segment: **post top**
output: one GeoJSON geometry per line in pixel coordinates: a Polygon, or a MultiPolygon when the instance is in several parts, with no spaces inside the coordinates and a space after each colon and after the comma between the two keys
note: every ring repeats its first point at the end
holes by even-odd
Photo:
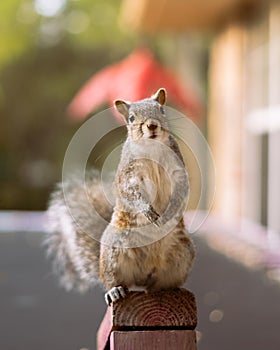
{"type": "Polygon", "coordinates": [[[111,308],[112,328],[117,329],[131,327],[143,327],[147,328],[152,327],[159,327],[163,328],[168,327],[182,327],[190,329],[194,329],[197,323],[196,306],[196,302],[193,293],[185,289],[178,289],[161,291],[152,293],[138,292],[129,292],[126,298],[121,300],[116,303],[112,304],[111,308]]]}
{"type": "Polygon", "coordinates": [[[120,300],[108,307],[107,312],[99,329],[98,336],[98,343],[105,341],[109,336],[111,331],[122,330],[127,330],[131,329],[136,330],[167,329],[183,329],[194,330],[197,324],[197,311],[195,297],[193,293],[183,288],[159,291],[151,293],[141,292],[129,292],[125,299],[120,300]]]}

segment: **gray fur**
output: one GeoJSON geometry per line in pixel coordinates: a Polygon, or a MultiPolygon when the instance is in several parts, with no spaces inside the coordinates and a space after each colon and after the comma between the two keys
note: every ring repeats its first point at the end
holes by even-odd
{"type": "Polygon", "coordinates": [[[99,182],[100,175],[98,171],[92,170],[89,178],[84,182],[80,173],[72,177],[62,184],[57,185],[56,189],[51,196],[47,213],[49,233],[45,241],[48,255],[52,258],[55,273],[59,275],[61,285],[68,290],[73,289],[77,289],[81,291],[85,291],[91,286],[100,282],[99,275],[99,257],[101,236],[111,217],[112,211],[112,207],[105,197],[99,182]],[[90,198],[90,202],[85,201],[85,193],[90,198]],[[65,197],[68,199],[66,204],[65,197]],[[67,191],[68,195],[64,196],[67,191]]]}
{"type": "Polygon", "coordinates": [[[157,290],[178,287],[184,283],[190,272],[195,254],[193,243],[187,234],[182,217],[189,190],[188,177],[180,150],[176,141],[169,131],[163,105],[166,98],[165,89],[160,89],[155,95],[148,99],[132,103],[119,100],[115,102],[116,107],[123,115],[127,123],[128,135],[122,151],[121,158],[115,179],[116,201],[113,209],[101,190],[100,175],[97,171],[92,171],[91,176],[84,182],[81,176],[71,178],[62,185],[59,185],[51,197],[48,212],[50,234],[46,240],[47,251],[53,258],[55,270],[59,273],[61,282],[67,289],[76,288],[84,290],[101,281],[107,290],[106,299],[108,303],[124,296],[124,291],[136,285],[149,290],[157,290]],[[168,235],[161,232],[163,225],[172,222],[168,235]]]}

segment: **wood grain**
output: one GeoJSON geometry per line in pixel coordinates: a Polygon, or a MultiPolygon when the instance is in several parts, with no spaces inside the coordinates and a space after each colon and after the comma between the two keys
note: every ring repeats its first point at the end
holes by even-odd
{"type": "Polygon", "coordinates": [[[196,350],[196,336],[195,331],[189,330],[159,330],[157,331],[134,331],[130,332],[112,331],[110,339],[110,350],[178,350],[196,350]]]}
{"type": "MultiPolygon", "coordinates": [[[[173,290],[154,292],[156,293],[134,292],[129,292],[125,299],[118,301],[108,308],[98,332],[97,338],[98,350],[109,349],[109,341],[111,333],[111,339],[120,339],[121,334],[124,340],[127,334],[138,332],[134,337],[140,337],[141,333],[145,339],[145,332],[150,338],[150,331],[155,332],[164,330],[168,332],[194,330],[197,324],[197,314],[195,297],[189,290],[177,288],[173,290]]],[[[176,341],[183,341],[186,337],[191,344],[195,338],[195,331],[192,336],[190,332],[180,333],[171,333],[176,335],[176,341]]],[[[166,333],[157,333],[160,335],[158,339],[160,343],[167,337],[166,333]]],[[[134,342],[133,334],[129,341],[134,342]]],[[[169,347],[169,349],[178,349],[175,347],[169,347]]],[[[185,349],[194,349],[192,346],[185,349]]],[[[134,347],[129,348],[134,350],[134,347]]],[[[164,349],[164,347],[159,348],[164,349]]]]}
{"type": "Polygon", "coordinates": [[[175,290],[161,291],[153,293],[137,292],[130,292],[125,299],[119,301],[112,306],[112,325],[114,329],[118,329],[130,327],[142,327],[146,328],[153,327],[183,327],[189,329],[194,329],[197,324],[197,317],[195,297],[190,291],[179,288],[175,290]]]}

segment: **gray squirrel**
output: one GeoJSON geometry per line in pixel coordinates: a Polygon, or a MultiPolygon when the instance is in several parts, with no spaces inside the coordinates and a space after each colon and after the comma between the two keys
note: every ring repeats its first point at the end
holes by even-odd
{"type": "Polygon", "coordinates": [[[67,290],[77,287],[81,292],[98,283],[102,283],[106,290],[105,299],[108,305],[126,296],[127,291],[136,288],[144,289],[148,292],[181,287],[186,280],[191,270],[195,253],[194,246],[186,231],[183,217],[189,190],[188,177],[178,144],[169,130],[165,113],[166,91],[162,87],[151,97],[132,103],[120,100],[115,101],[115,107],[125,120],[128,134],[122,149],[120,160],[114,181],[116,199],[113,207],[106,198],[104,188],[111,184],[101,183],[100,174],[97,170],[92,170],[90,178],[85,179],[71,178],[62,184],[52,193],[47,212],[50,233],[45,242],[49,253],[53,258],[54,267],[60,276],[60,282],[67,290]],[[85,190],[89,199],[85,202],[85,190]],[[67,194],[67,203],[64,197],[65,190],[67,194]]]}

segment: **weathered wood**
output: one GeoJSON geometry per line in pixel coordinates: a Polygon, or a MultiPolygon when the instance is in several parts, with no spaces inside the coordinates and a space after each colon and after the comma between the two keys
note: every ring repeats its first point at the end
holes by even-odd
{"type": "Polygon", "coordinates": [[[98,350],[102,350],[109,349],[109,344],[107,348],[107,344],[112,330],[112,326],[111,309],[108,307],[105,315],[102,321],[97,334],[97,348],[98,350]]]}
{"type": "Polygon", "coordinates": [[[195,331],[191,330],[158,330],[156,331],[133,331],[129,332],[113,331],[110,338],[110,350],[151,350],[196,350],[196,336],[195,331]]]}
{"type": "MultiPolygon", "coordinates": [[[[135,333],[136,330],[139,334],[134,337],[142,337],[144,342],[146,331],[156,332],[160,330],[194,330],[197,324],[196,304],[194,295],[188,290],[178,288],[173,290],[154,292],[156,293],[134,292],[129,292],[126,298],[115,303],[108,307],[106,314],[100,327],[97,338],[98,350],[109,349],[109,339],[111,334],[111,339],[120,339],[121,334],[125,338],[127,337],[122,334],[130,333],[135,333]],[[112,331],[117,331],[121,333],[113,335],[112,331]]],[[[188,337],[190,343],[195,337],[195,332],[191,333],[178,333],[176,338],[178,342],[186,337],[188,337]]],[[[161,333],[161,337],[165,338],[165,333],[161,333]]],[[[131,341],[134,341],[133,335],[131,334],[131,341]]],[[[148,339],[151,333],[147,333],[148,339]]],[[[193,349],[191,346],[185,349],[193,349]]],[[[160,337],[158,341],[163,341],[160,337]]],[[[139,346],[142,346],[139,340],[139,346]]],[[[141,349],[144,347],[134,348],[141,349]]],[[[173,349],[171,346],[169,349],[173,349]]]]}

